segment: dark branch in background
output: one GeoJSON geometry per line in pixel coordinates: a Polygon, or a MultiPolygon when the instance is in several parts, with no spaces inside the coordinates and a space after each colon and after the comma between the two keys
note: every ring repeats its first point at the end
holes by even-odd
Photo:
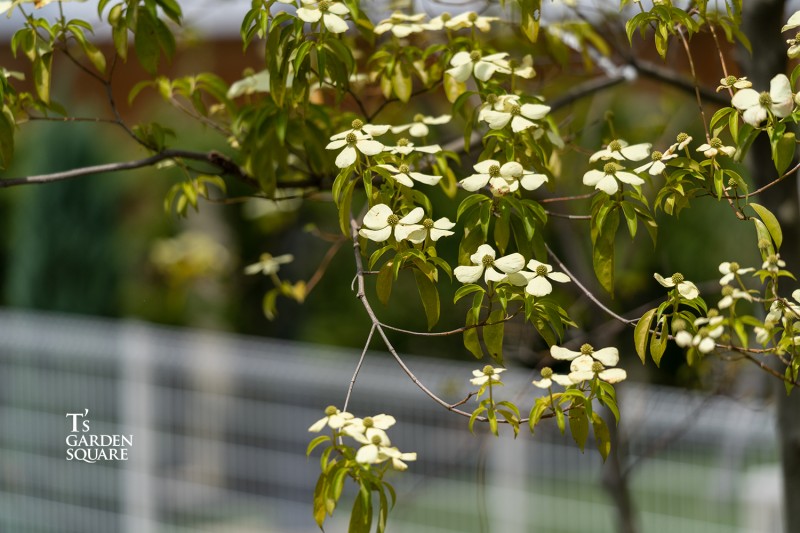
{"type": "Polygon", "coordinates": [[[89,166],[59,172],[15,178],[0,179],[0,188],[7,188],[15,186],[51,183],[90,175],[136,169],[151,166],[166,160],[186,159],[204,162],[216,167],[224,174],[232,176],[253,187],[259,187],[258,181],[249,175],[229,158],[223,154],[214,151],[208,152],[198,152],[167,149],[143,159],[125,162],[111,163],[89,166]]]}

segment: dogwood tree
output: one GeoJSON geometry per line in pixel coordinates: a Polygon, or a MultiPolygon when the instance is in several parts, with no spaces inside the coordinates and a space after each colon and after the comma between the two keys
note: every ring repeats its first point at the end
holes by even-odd
{"type": "MultiPolygon", "coordinates": [[[[354,291],[370,321],[361,359],[343,398],[333,398],[317,422],[311,421],[308,454],[320,454],[321,471],[310,509],[320,527],[335,510],[348,481],[358,486],[350,518],[350,531],[384,531],[395,495],[383,474],[412,467],[417,453],[393,446],[389,433],[399,421],[387,413],[349,413],[349,404],[367,348],[376,336],[420,391],[476,431],[531,433],[542,424],[554,424],[583,449],[591,437],[603,459],[611,452],[613,427],[619,420],[615,389],[638,359],[614,346],[595,346],[570,333],[579,325],[564,302],[587,297],[600,312],[628,327],[640,363],[659,366],[670,342],[681,348],[689,366],[715,359],[751,362],[791,392],[800,379],[800,289],[791,290],[797,270],[796,231],[781,224],[774,205],[760,199],[764,192],[790,187],[797,174],[795,124],[800,116],[799,69],[772,71],[767,80],[746,78],[731,61],[730,46],[751,47],[743,28],[742,0],[676,2],[623,0],[615,6],[551,0],[505,0],[474,10],[449,2],[397,2],[397,12],[383,12],[360,0],[253,0],[241,23],[243,48],[261,47],[264,60],[241,80],[224,80],[212,71],[169,79],[158,69],[176,52],[175,29],[183,23],[180,0],[100,0],[96,7],[114,46],[100,47],[92,23],[68,17],[61,1],[17,0],[0,2],[0,10],[25,17],[9,43],[12,53],[27,60],[25,71],[1,71],[0,163],[7,168],[14,158],[16,134],[32,119],[78,118],[51,96],[54,64],[70,64],[90,82],[109,88],[116,72],[135,61],[149,74],[130,91],[132,106],[141,92],[152,91],[205,127],[221,133],[216,150],[195,150],[156,117],[136,125],[123,120],[109,89],[110,122],[147,154],[139,160],[101,164],[38,176],[2,177],[0,187],[37,184],[169,163],[180,168],[186,179],[169,191],[166,208],[184,216],[207,200],[224,198],[229,180],[244,182],[255,196],[273,199],[307,197],[327,190],[339,216],[330,222],[352,245],[354,291]],[[619,240],[643,233],[658,243],[657,217],[677,217],[685,209],[719,202],[730,209],[716,230],[748,224],[751,238],[740,246],[759,251],[760,261],[721,255],[717,282],[702,285],[679,272],[648,273],[664,297],[635,316],[616,312],[607,303],[615,294],[619,240]],[[601,141],[586,145],[569,106],[640,75],[690,92],[696,99],[695,136],[676,129],[668,138],[645,138],[607,114],[601,141]],[[386,333],[392,329],[412,335],[461,335],[465,357],[476,358],[472,392],[460,402],[448,403],[405,363],[386,333]],[[514,373],[514,363],[504,356],[504,330],[509,323],[524,323],[549,347],[526,399],[512,401],[503,395],[503,372],[514,373]],[[397,279],[413,279],[429,330],[414,331],[382,321],[376,302],[389,303],[397,279]],[[549,227],[556,216],[574,224],[590,249],[590,269],[598,284],[579,278],[561,257],[549,227]],[[766,143],[772,179],[763,165],[753,174],[742,164],[758,143],[766,143]],[[688,68],[685,73],[641,58],[643,48],[662,58],[680,52],[688,68]],[[703,86],[696,64],[701,53],[721,78],[716,89],[703,86]],[[449,332],[436,329],[441,314],[464,313],[463,326],[449,332]],[[448,283],[456,286],[454,301],[441,301],[440,288],[448,283]],[[699,36],[709,37],[713,49],[698,50],[691,42],[699,36]],[[407,109],[403,120],[387,120],[389,108],[407,109]],[[57,2],[57,14],[40,15],[38,8],[57,2]],[[456,254],[441,251],[446,241],[458,241],[456,254]],[[436,190],[449,201],[431,201],[436,190]]],[[[273,317],[286,298],[302,302],[309,292],[305,283],[281,278],[280,268],[295,259],[279,250],[267,250],[245,273],[270,276],[275,286],[263,296],[266,316],[273,317]]],[[[784,26],[761,27],[760,32],[789,36],[781,57],[798,57],[800,14],[782,13],[784,26]]],[[[797,516],[787,513],[792,532],[800,528],[797,516]]],[[[800,453],[796,446],[783,449],[788,458],[800,453]]],[[[636,241],[642,254],[651,244],[636,241]]]]}

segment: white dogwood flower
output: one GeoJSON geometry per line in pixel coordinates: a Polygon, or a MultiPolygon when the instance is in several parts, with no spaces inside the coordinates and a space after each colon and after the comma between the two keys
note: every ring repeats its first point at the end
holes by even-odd
{"type": "Polygon", "coordinates": [[[674,273],[670,278],[665,278],[658,273],[654,273],[654,277],[658,283],[665,287],[670,288],[677,287],[678,292],[686,299],[693,299],[699,297],[699,291],[693,282],[687,281],[681,273],[674,273]]]}
{"type": "Polygon", "coordinates": [[[724,327],[722,323],[725,319],[721,316],[700,317],[694,321],[695,327],[699,328],[695,336],[686,330],[681,330],[675,334],[675,343],[682,347],[694,347],[701,353],[706,354],[714,350],[716,343],[716,339],[720,337],[724,331],[724,327]]]}
{"type": "Polygon", "coordinates": [[[483,82],[487,81],[497,72],[508,74],[512,71],[501,61],[509,54],[504,52],[492,54],[485,56],[478,49],[471,52],[462,51],[455,54],[450,62],[452,68],[448,69],[446,72],[459,82],[465,82],[473,73],[475,78],[483,82]]]}
{"type": "Polygon", "coordinates": [[[526,190],[535,190],[548,180],[547,175],[527,171],[517,162],[508,162],[502,165],[498,161],[489,159],[478,163],[473,167],[476,173],[460,181],[461,188],[471,192],[479,190],[488,184],[496,191],[503,193],[517,191],[520,185],[526,190]]]}
{"type": "Polygon", "coordinates": [[[514,97],[514,95],[508,95],[503,101],[500,110],[496,104],[493,109],[489,109],[479,114],[480,120],[487,122],[491,129],[502,129],[511,123],[512,131],[516,133],[538,125],[533,121],[542,119],[548,114],[551,109],[550,107],[542,104],[519,104],[519,97],[514,97]]]}
{"type": "Polygon", "coordinates": [[[499,374],[505,371],[505,368],[495,368],[490,365],[487,365],[482,369],[473,370],[472,373],[474,377],[470,379],[470,383],[477,386],[482,386],[488,382],[495,383],[502,383],[499,374]]]}
{"type": "Polygon", "coordinates": [[[544,296],[552,292],[552,286],[550,280],[562,283],[571,282],[570,277],[563,273],[554,271],[551,265],[542,263],[532,258],[528,263],[527,268],[532,272],[524,290],[529,294],[535,296],[544,296]]]}
{"type": "Polygon", "coordinates": [[[644,172],[646,169],[651,176],[656,176],[662,173],[666,168],[664,161],[679,157],[668,149],[667,152],[653,151],[651,154],[651,161],[635,169],[634,172],[644,172]]]}
{"type": "Polygon", "coordinates": [[[452,117],[446,114],[437,117],[429,116],[425,116],[421,114],[417,114],[413,118],[412,122],[407,124],[392,127],[391,130],[394,134],[401,133],[407,130],[409,135],[413,137],[424,137],[428,135],[430,131],[428,127],[430,125],[439,125],[449,123],[452,117]]]}
{"type": "Polygon", "coordinates": [[[392,154],[410,155],[414,151],[424,153],[433,154],[443,151],[439,144],[423,146],[415,146],[415,144],[404,138],[402,138],[397,141],[397,146],[385,146],[384,150],[392,154]]]}
{"type": "Polygon", "coordinates": [[[770,254],[765,260],[762,264],[762,269],[771,272],[777,272],[786,266],[786,263],[780,258],[780,254],[770,254]]]}
{"type": "Polygon", "coordinates": [[[738,78],[732,75],[725,78],[720,79],[720,84],[716,90],[718,92],[725,89],[744,89],[752,87],[752,83],[746,79],[747,77],[738,78]]]}
{"type": "Polygon", "coordinates": [[[265,275],[271,275],[276,273],[280,270],[280,265],[291,263],[294,259],[294,256],[290,254],[285,254],[277,256],[273,256],[268,253],[263,253],[260,257],[258,262],[245,267],[244,273],[247,275],[252,275],[262,273],[265,275]]]}
{"type": "Polygon", "coordinates": [[[383,447],[381,451],[382,458],[383,457],[391,459],[393,469],[400,471],[406,470],[409,466],[404,461],[415,461],[417,458],[417,452],[412,452],[402,453],[395,447],[383,447]]]}
{"type": "Polygon", "coordinates": [[[428,175],[413,171],[411,171],[409,165],[403,163],[398,166],[396,166],[389,164],[379,164],[378,167],[385,169],[392,173],[392,178],[397,182],[408,187],[414,187],[414,181],[416,181],[428,185],[435,185],[441,180],[442,176],[428,175]]]}
{"type": "Polygon", "coordinates": [[[732,158],[736,151],[736,148],[732,146],[725,146],[721,140],[717,137],[713,137],[708,142],[701,145],[696,150],[704,153],[705,157],[710,158],[716,157],[720,153],[732,158]]]}
{"type": "Polygon", "coordinates": [[[455,16],[444,21],[444,26],[449,29],[456,31],[461,29],[474,27],[483,32],[488,32],[491,28],[491,23],[500,19],[497,17],[493,17],[481,16],[474,12],[470,11],[455,16]]]}
{"type": "Polygon", "coordinates": [[[735,94],[732,99],[732,105],[743,112],[743,121],[757,128],[770,114],[781,119],[791,114],[794,104],[790,81],[786,75],[779,74],[771,79],[769,92],[758,92],[752,89],[742,89],[735,94]]]}
{"type": "Polygon", "coordinates": [[[649,155],[652,145],[649,143],[641,143],[633,145],[629,145],[626,141],[617,139],[610,142],[605,148],[594,153],[589,159],[590,163],[600,160],[612,160],[621,161],[626,160],[635,161],[639,161],[645,158],[649,155]]]}
{"type": "Polygon", "coordinates": [[[469,257],[473,265],[469,265],[459,266],[454,269],[454,273],[459,282],[466,283],[475,283],[483,273],[485,282],[496,282],[503,281],[507,274],[515,273],[522,269],[525,263],[524,257],[518,253],[513,253],[503,257],[497,258],[495,250],[487,244],[480,245],[476,252],[469,257]]]}
{"type": "Polygon", "coordinates": [[[720,273],[723,275],[719,281],[721,285],[725,285],[731,282],[737,275],[745,274],[754,271],[754,268],[741,268],[739,264],[735,262],[726,262],[721,263],[718,268],[720,273]]]}
{"type": "Polygon", "coordinates": [[[542,379],[532,381],[533,385],[539,388],[548,389],[551,387],[553,382],[564,387],[570,386],[574,384],[568,376],[554,373],[550,367],[543,367],[540,372],[542,379]]]}
{"type": "Polygon", "coordinates": [[[355,433],[365,434],[368,429],[375,428],[386,431],[396,423],[396,420],[392,415],[381,414],[370,417],[358,418],[354,418],[348,421],[344,428],[344,432],[352,437],[355,433]]]}
{"type": "Polygon", "coordinates": [[[383,430],[373,427],[366,430],[364,434],[358,433],[351,434],[351,437],[363,446],[357,451],[355,459],[358,463],[367,464],[373,464],[381,462],[386,459],[381,459],[381,455],[388,457],[385,452],[391,445],[389,438],[383,430]]]}
{"type": "Polygon", "coordinates": [[[676,150],[682,150],[694,139],[683,131],[676,136],[676,143],[670,148],[669,152],[672,153],[676,150]]]}
{"type": "Polygon", "coordinates": [[[342,17],[351,13],[344,3],[338,1],[326,0],[301,0],[303,6],[297,9],[296,13],[298,17],[305,22],[314,23],[322,19],[325,27],[332,33],[345,33],[348,29],[348,25],[342,17]]]}
{"type": "Polygon", "coordinates": [[[752,301],[752,298],[750,294],[744,291],[725,284],[721,290],[723,297],[718,303],[718,309],[726,309],[732,306],[736,300],[743,299],[748,301],[752,301]]]}
{"type": "Polygon", "coordinates": [[[359,231],[360,236],[376,242],[385,242],[394,234],[395,240],[400,241],[405,239],[413,232],[422,228],[420,222],[424,216],[424,212],[421,207],[417,207],[401,218],[386,204],[377,204],[370,209],[364,217],[363,226],[359,231]]]}
{"type": "Polygon", "coordinates": [[[435,221],[429,218],[424,219],[421,224],[422,228],[409,234],[408,240],[416,244],[423,243],[427,237],[434,242],[443,237],[454,235],[454,231],[449,231],[457,225],[452,222],[446,217],[442,217],[435,221]]]}
{"type": "Polygon", "coordinates": [[[587,355],[581,355],[572,361],[568,378],[574,383],[591,380],[597,377],[601,380],[612,384],[620,382],[627,378],[627,374],[624,369],[614,368],[606,368],[603,363],[587,355]]]}
{"type": "Polygon", "coordinates": [[[421,32],[425,30],[425,25],[420,23],[427,16],[423,14],[406,15],[400,12],[395,12],[388,18],[381,21],[375,26],[373,31],[377,36],[389,31],[394,35],[399,38],[407,37],[409,34],[421,32]]]}
{"type": "Polygon", "coordinates": [[[784,32],[795,28],[800,27],[800,10],[791,15],[786,24],[782,27],[781,32],[784,32]]]}
{"type": "Polygon", "coordinates": [[[317,433],[327,426],[333,429],[341,429],[349,420],[353,419],[353,415],[347,412],[343,412],[334,406],[328,406],[325,410],[325,416],[310,426],[308,431],[317,433]]]}
{"type": "Polygon", "coordinates": [[[617,348],[613,347],[607,347],[596,350],[589,344],[583,344],[579,351],[575,351],[555,345],[551,346],[550,351],[551,355],[554,359],[561,360],[572,361],[582,356],[588,356],[600,362],[606,366],[616,366],[619,360],[619,353],[617,348]]]}
{"type": "Polygon", "coordinates": [[[585,173],[583,177],[583,183],[588,186],[592,186],[610,195],[614,195],[619,189],[618,181],[633,185],[640,185],[644,184],[644,180],[638,176],[626,170],[621,166],[613,162],[605,163],[602,171],[595,169],[590,170],[585,173]]]}

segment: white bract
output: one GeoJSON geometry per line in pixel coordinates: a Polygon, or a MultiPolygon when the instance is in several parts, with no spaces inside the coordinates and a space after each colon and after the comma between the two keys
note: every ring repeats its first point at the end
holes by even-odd
{"type": "Polygon", "coordinates": [[[262,273],[265,275],[271,275],[276,273],[280,270],[280,265],[290,263],[294,260],[294,256],[290,254],[285,254],[278,256],[273,256],[268,253],[264,253],[260,257],[258,262],[247,266],[243,272],[247,275],[252,275],[262,273]]]}
{"type": "Polygon", "coordinates": [[[334,406],[328,406],[325,410],[325,416],[310,426],[308,431],[317,433],[327,426],[333,429],[341,429],[349,420],[353,419],[353,415],[347,412],[343,412],[334,406]]]}
{"type": "Polygon", "coordinates": [[[674,273],[670,278],[665,278],[658,273],[654,273],[654,278],[663,286],[669,288],[677,287],[677,289],[680,295],[687,299],[693,299],[699,297],[699,291],[693,282],[687,281],[681,273],[674,273]]]}
{"type": "Polygon", "coordinates": [[[617,193],[619,189],[618,181],[633,185],[640,185],[644,184],[644,180],[635,174],[625,170],[620,166],[612,162],[606,163],[602,171],[595,169],[590,170],[585,173],[583,177],[583,183],[588,186],[592,186],[610,195],[617,193]]]}
{"type": "Polygon", "coordinates": [[[519,98],[512,95],[505,95],[507,96],[502,102],[502,108],[495,104],[492,109],[483,110],[479,115],[480,120],[487,122],[490,128],[495,129],[501,129],[511,123],[512,131],[516,133],[538,125],[532,121],[544,118],[551,109],[550,107],[542,104],[520,104],[519,98]]]}
{"type": "Polygon", "coordinates": [[[389,31],[394,35],[399,38],[407,37],[409,34],[422,32],[426,29],[425,25],[420,23],[427,16],[424,14],[406,15],[399,12],[394,12],[389,19],[382,20],[375,26],[373,31],[377,36],[389,31]]]}
{"type": "Polygon", "coordinates": [[[495,368],[490,365],[487,365],[482,369],[473,370],[472,374],[474,377],[470,379],[470,383],[477,386],[482,386],[488,382],[495,383],[501,383],[499,375],[507,369],[501,368],[495,368]]]}
{"type": "Polygon", "coordinates": [[[470,11],[455,16],[443,22],[445,27],[451,30],[457,30],[474,27],[484,32],[490,31],[491,27],[490,23],[500,19],[497,17],[493,17],[481,16],[474,12],[470,11]]]}
{"type": "Polygon", "coordinates": [[[460,181],[461,188],[471,192],[479,190],[489,184],[494,190],[505,192],[515,192],[521,186],[527,190],[535,190],[548,180],[547,176],[527,171],[517,162],[508,162],[501,165],[498,161],[489,159],[478,163],[473,167],[476,173],[460,181]]]}
{"type": "Polygon", "coordinates": [[[771,272],[779,272],[779,270],[785,267],[786,263],[781,259],[779,254],[773,254],[768,256],[762,264],[762,269],[771,272]]]}
{"type": "Polygon", "coordinates": [[[476,252],[469,257],[473,264],[472,266],[459,266],[454,269],[454,273],[459,282],[466,283],[475,283],[483,273],[485,282],[496,282],[503,281],[507,274],[515,273],[522,269],[525,263],[524,257],[518,253],[513,253],[504,257],[496,258],[496,253],[494,249],[487,244],[480,245],[476,252]]]}
{"type": "Polygon", "coordinates": [[[617,348],[613,347],[607,347],[596,350],[589,344],[583,344],[578,351],[570,350],[566,348],[555,345],[551,346],[550,351],[551,355],[554,359],[561,360],[571,361],[581,356],[589,356],[607,366],[616,366],[619,360],[619,353],[617,348]]]}
{"type": "Polygon", "coordinates": [[[717,93],[721,90],[728,89],[743,89],[752,87],[752,83],[746,79],[747,77],[738,78],[735,76],[728,76],[728,77],[720,79],[720,84],[717,88],[717,93]]]}
{"type": "Polygon", "coordinates": [[[782,27],[781,32],[784,32],[795,28],[800,27],[800,10],[791,15],[786,24],[782,27]]]}
{"type": "Polygon", "coordinates": [[[735,262],[726,262],[721,263],[718,268],[720,273],[723,275],[720,279],[720,284],[725,285],[729,283],[738,275],[749,273],[754,271],[754,268],[741,268],[739,264],[735,262]]]}
{"type": "Polygon", "coordinates": [[[396,420],[392,415],[380,414],[371,417],[359,418],[354,418],[348,421],[344,428],[344,432],[352,437],[355,433],[365,434],[369,428],[376,428],[384,431],[388,429],[396,423],[396,420]]]}
{"type": "Polygon", "coordinates": [[[408,466],[404,461],[413,461],[417,459],[417,455],[416,452],[402,453],[395,447],[390,447],[388,448],[384,447],[381,451],[381,458],[390,458],[392,462],[392,466],[395,470],[402,471],[406,470],[408,466]]]}
{"type": "Polygon", "coordinates": [[[529,294],[533,296],[544,296],[552,292],[552,286],[550,280],[562,283],[571,282],[570,278],[566,274],[554,271],[551,265],[542,263],[532,258],[528,263],[527,267],[532,273],[523,272],[519,273],[528,279],[525,290],[529,294]]]}
{"type": "Polygon", "coordinates": [[[408,240],[416,244],[423,243],[427,237],[434,241],[438,241],[440,238],[453,235],[454,231],[449,231],[457,225],[444,216],[435,221],[429,218],[424,219],[421,224],[422,228],[409,234],[408,240]]]}
{"type": "Polygon", "coordinates": [[[551,387],[553,382],[564,387],[570,386],[574,384],[568,376],[554,373],[548,366],[541,369],[541,380],[536,380],[532,381],[533,385],[539,388],[548,389],[551,387]]]}
{"type": "Polygon", "coordinates": [[[439,144],[423,146],[416,146],[407,139],[402,138],[397,141],[397,146],[385,146],[384,151],[394,154],[408,155],[415,151],[418,152],[430,154],[434,154],[443,151],[439,144]]]}
{"type": "Polygon", "coordinates": [[[647,170],[649,174],[655,176],[661,174],[666,168],[664,161],[679,157],[668,149],[666,152],[654,151],[651,154],[651,161],[635,169],[634,172],[643,172],[647,170]]]}
{"type": "Polygon", "coordinates": [[[330,139],[331,142],[325,148],[331,150],[343,149],[336,158],[335,163],[338,168],[346,168],[351,165],[357,160],[358,152],[368,156],[376,155],[384,150],[384,145],[373,139],[373,135],[380,135],[387,132],[390,126],[382,126],[364,125],[362,121],[358,120],[354,120],[352,124],[352,129],[333,135],[330,139]]]}
{"type": "Polygon", "coordinates": [[[413,232],[423,228],[419,222],[424,218],[424,212],[421,207],[417,207],[403,217],[395,214],[387,204],[377,204],[370,209],[364,217],[363,226],[359,231],[360,236],[376,242],[385,242],[393,235],[398,242],[407,238],[413,232]]]}
{"type": "Polygon", "coordinates": [[[471,52],[462,51],[455,54],[450,62],[452,68],[448,69],[446,72],[459,82],[465,82],[473,73],[475,78],[483,82],[488,80],[497,72],[508,74],[511,72],[503,60],[508,54],[504,52],[483,56],[479,50],[475,50],[471,52]]]}
{"type": "Polygon", "coordinates": [[[428,125],[439,125],[449,123],[452,117],[447,114],[435,117],[418,114],[414,116],[413,121],[407,124],[392,127],[391,130],[394,134],[401,133],[407,130],[409,135],[413,137],[426,137],[429,133],[428,125]]]}
{"type": "Polygon", "coordinates": [[[296,10],[297,17],[305,22],[314,23],[322,19],[324,25],[331,33],[343,33],[348,30],[348,26],[342,16],[350,14],[349,9],[341,2],[329,0],[301,0],[302,6],[296,10]]]}
{"type": "Polygon", "coordinates": [[[743,299],[749,301],[753,300],[750,294],[742,290],[727,285],[721,288],[723,297],[718,303],[718,309],[726,309],[732,306],[736,300],[743,299]]]}
{"type": "Polygon", "coordinates": [[[778,74],[770,81],[770,91],[761,93],[749,88],[740,90],[733,96],[732,105],[743,112],[743,121],[757,128],[770,114],[781,119],[791,114],[794,104],[790,81],[786,75],[778,74]]]}
{"type": "Polygon", "coordinates": [[[697,151],[703,152],[707,158],[711,158],[715,157],[720,153],[732,158],[736,151],[736,148],[732,146],[725,146],[719,138],[713,137],[708,142],[701,145],[697,148],[697,151]]]}
{"type": "Polygon", "coordinates": [[[408,187],[414,187],[414,181],[429,185],[435,185],[440,181],[442,176],[429,175],[411,171],[408,165],[403,163],[398,166],[396,166],[389,164],[379,164],[378,167],[385,169],[392,173],[392,178],[399,183],[408,187]]]}
{"type": "Polygon", "coordinates": [[[642,143],[634,145],[629,145],[625,140],[613,140],[605,148],[594,153],[590,158],[589,162],[595,162],[599,160],[612,160],[621,161],[625,160],[636,161],[640,161],[648,156],[652,145],[649,143],[642,143]]]}
{"type": "Polygon", "coordinates": [[[700,353],[707,354],[714,350],[716,343],[716,339],[720,337],[724,331],[724,327],[722,323],[725,319],[721,316],[712,316],[707,318],[701,317],[694,321],[695,327],[699,328],[695,336],[685,330],[681,330],[675,334],[675,343],[682,347],[695,347],[700,353]]]}
{"type": "Polygon", "coordinates": [[[620,382],[627,378],[626,370],[617,368],[606,368],[603,363],[587,355],[581,355],[572,361],[570,365],[570,373],[568,377],[573,383],[578,383],[592,379],[596,376],[601,380],[612,384],[620,382]]]}
{"type": "Polygon", "coordinates": [[[385,452],[391,445],[389,438],[383,430],[376,428],[367,428],[364,434],[358,433],[354,433],[350,436],[355,440],[363,445],[356,453],[356,461],[363,464],[373,464],[381,462],[386,459],[381,459],[382,453],[385,457],[385,452]]]}

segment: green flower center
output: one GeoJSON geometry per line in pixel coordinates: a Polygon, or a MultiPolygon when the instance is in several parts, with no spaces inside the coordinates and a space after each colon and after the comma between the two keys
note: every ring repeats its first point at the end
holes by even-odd
{"type": "Polygon", "coordinates": [[[422,224],[424,228],[428,229],[432,229],[434,226],[434,222],[431,218],[427,218],[423,220],[422,224]]]}
{"type": "Polygon", "coordinates": [[[687,133],[682,132],[678,134],[676,138],[677,142],[681,143],[687,140],[688,140],[689,136],[687,133]]]}
{"type": "Polygon", "coordinates": [[[495,371],[493,367],[489,365],[486,365],[483,369],[483,374],[487,376],[495,375],[495,371]]]}
{"type": "Polygon", "coordinates": [[[620,151],[622,148],[622,144],[617,140],[613,140],[615,141],[610,142],[608,146],[608,150],[611,151],[620,151]]]}
{"type": "Polygon", "coordinates": [[[488,94],[486,98],[486,103],[492,106],[497,103],[498,99],[497,95],[495,94],[488,94]]]}
{"type": "Polygon", "coordinates": [[[517,116],[521,114],[521,109],[520,105],[516,104],[514,104],[509,107],[509,113],[514,116],[517,116]]]}
{"type": "Polygon", "coordinates": [[[402,138],[397,141],[397,146],[404,147],[408,146],[410,142],[407,138],[402,138]]]}
{"type": "Polygon", "coordinates": [[[591,369],[594,374],[598,373],[604,370],[604,366],[599,361],[595,361],[592,365],[591,369]]]}
{"type": "Polygon", "coordinates": [[[683,282],[685,278],[684,277],[681,273],[676,273],[672,275],[671,279],[674,284],[679,284],[683,282]]]}
{"type": "Polygon", "coordinates": [[[778,260],[778,256],[774,254],[770,254],[766,259],[766,263],[767,262],[771,264],[777,264],[778,260]]]}
{"type": "Polygon", "coordinates": [[[421,122],[425,119],[424,115],[420,114],[416,114],[413,119],[413,122],[421,122]]]}
{"type": "Polygon", "coordinates": [[[362,421],[363,426],[366,428],[374,427],[374,420],[370,417],[365,417],[362,421]]]}
{"type": "Polygon", "coordinates": [[[500,166],[498,165],[493,165],[489,168],[488,172],[491,177],[496,177],[500,175],[500,166]]]}
{"type": "Polygon", "coordinates": [[[740,267],[740,265],[736,262],[732,262],[729,264],[729,268],[730,272],[734,273],[738,271],[740,267]]]}
{"type": "Polygon", "coordinates": [[[475,22],[478,18],[478,14],[474,12],[470,12],[467,17],[470,22],[475,22]]]}
{"type": "Polygon", "coordinates": [[[449,13],[445,12],[440,16],[442,21],[445,22],[449,21],[452,17],[449,13]]]}
{"type": "Polygon", "coordinates": [[[663,157],[663,153],[659,151],[653,151],[651,155],[651,159],[654,161],[660,161],[663,157]]]}
{"type": "Polygon", "coordinates": [[[732,295],[734,291],[733,287],[726,285],[727,286],[723,286],[721,292],[723,296],[732,296],[732,295]]]}
{"type": "Polygon", "coordinates": [[[322,0],[318,2],[318,9],[323,12],[327,11],[330,7],[332,2],[328,0],[322,0]]]}
{"type": "Polygon", "coordinates": [[[759,96],[759,105],[763,107],[767,107],[771,106],[773,102],[771,97],[769,93],[767,92],[762,92],[759,96]]]}
{"type": "Polygon", "coordinates": [[[546,276],[548,272],[548,268],[544,265],[540,265],[536,267],[535,271],[538,276],[546,276]]]}
{"type": "Polygon", "coordinates": [[[356,134],[351,132],[352,133],[348,133],[345,139],[347,144],[352,144],[356,143],[357,139],[357,138],[356,134]]]}
{"type": "Polygon", "coordinates": [[[325,415],[329,417],[335,415],[338,411],[337,407],[331,405],[325,408],[325,415]]]}
{"type": "Polygon", "coordinates": [[[519,65],[518,61],[515,59],[511,59],[508,61],[508,65],[511,70],[515,70],[519,65]]]}
{"type": "Polygon", "coordinates": [[[382,442],[381,436],[379,435],[373,435],[371,441],[371,443],[377,446],[381,444],[382,442]]]}
{"type": "Polygon", "coordinates": [[[593,352],[593,348],[590,344],[586,343],[587,344],[583,344],[580,348],[580,353],[583,355],[591,355],[593,352]]]}
{"type": "Polygon", "coordinates": [[[399,24],[404,22],[405,20],[402,14],[393,14],[390,18],[391,23],[394,24],[399,24]]]}
{"type": "Polygon", "coordinates": [[[604,173],[607,174],[611,175],[615,174],[616,170],[616,166],[614,163],[610,162],[606,164],[605,164],[603,168],[604,173]]]}
{"type": "Polygon", "coordinates": [[[552,369],[548,367],[545,367],[541,369],[541,377],[544,379],[548,379],[552,377],[553,373],[552,369]]]}
{"type": "Polygon", "coordinates": [[[672,321],[672,331],[675,333],[685,330],[687,326],[687,324],[685,320],[679,318],[672,321]]]}
{"type": "Polygon", "coordinates": [[[728,187],[734,188],[736,188],[738,187],[738,183],[735,178],[732,177],[727,181],[728,187]]]}
{"type": "Polygon", "coordinates": [[[482,58],[482,54],[480,51],[476,50],[470,53],[470,59],[472,62],[476,62],[480,60],[482,58]]]}
{"type": "Polygon", "coordinates": [[[780,310],[782,310],[786,308],[786,307],[785,303],[781,300],[776,300],[776,308],[780,310]]]}
{"type": "MultiPolygon", "coordinates": [[[[481,261],[482,265],[486,268],[493,266],[494,262],[494,258],[493,258],[489,255],[485,255],[482,259],[481,261]]],[[[491,367],[486,367],[489,368],[491,367]]]]}
{"type": "Polygon", "coordinates": [[[409,171],[409,166],[405,164],[403,164],[399,166],[399,171],[400,173],[407,174],[409,171]]]}
{"type": "Polygon", "coordinates": [[[388,216],[387,220],[387,224],[391,226],[394,226],[398,224],[400,220],[399,216],[395,214],[392,214],[388,216]]]}
{"type": "Polygon", "coordinates": [[[738,80],[737,76],[730,75],[725,78],[725,85],[729,86],[733,86],[738,80]]]}
{"type": "Polygon", "coordinates": [[[360,120],[360,119],[356,119],[351,122],[351,128],[355,130],[360,130],[364,125],[363,121],[360,120]]]}
{"type": "Polygon", "coordinates": [[[722,142],[718,137],[713,137],[715,138],[710,139],[709,144],[712,148],[718,149],[723,147],[723,143],[722,142]]]}

